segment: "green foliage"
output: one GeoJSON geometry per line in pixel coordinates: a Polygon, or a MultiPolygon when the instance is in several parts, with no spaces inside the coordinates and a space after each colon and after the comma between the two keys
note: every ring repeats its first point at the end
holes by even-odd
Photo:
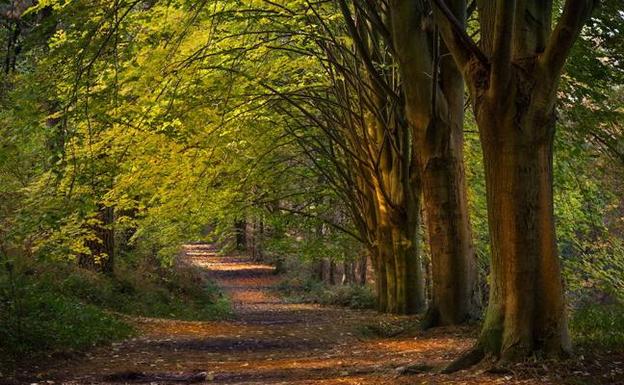
{"type": "Polygon", "coordinates": [[[0,356],[13,360],[48,352],[80,350],[95,345],[123,338],[132,334],[132,327],[96,306],[80,302],[77,298],[65,295],[46,284],[39,282],[31,276],[14,272],[1,271],[0,276],[0,342],[0,356]]]}
{"type": "Polygon", "coordinates": [[[144,266],[118,267],[114,280],[93,272],[72,269],[65,273],[66,278],[58,282],[59,272],[50,273],[49,267],[40,279],[65,295],[70,295],[82,301],[113,311],[131,315],[172,318],[187,320],[203,320],[226,317],[229,313],[229,303],[211,282],[205,283],[199,278],[199,273],[191,269],[185,270],[156,269],[144,266]]]}
{"type": "Polygon", "coordinates": [[[602,239],[577,245],[576,248],[581,251],[574,257],[564,260],[564,270],[572,293],[577,302],[593,299],[597,296],[609,297],[615,300],[624,301],[624,243],[619,239],[605,234],[602,239]]]}
{"type": "Polygon", "coordinates": [[[193,320],[210,320],[230,316],[229,303],[212,283],[203,281],[196,270],[190,269],[163,270],[147,266],[128,266],[117,269],[118,274],[113,278],[65,264],[38,262],[22,260],[16,266],[8,262],[0,272],[0,326],[1,354],[16,358],[60,351],[64,352],[83,349],[129,336],[133,331],[125,317],[120,318],[120,314],[193,320]]]}

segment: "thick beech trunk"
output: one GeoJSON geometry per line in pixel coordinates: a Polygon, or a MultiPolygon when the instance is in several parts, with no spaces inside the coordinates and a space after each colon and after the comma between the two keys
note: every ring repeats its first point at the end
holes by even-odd
{"type": "MultiPolygon", "coordinates": [[[[476,273],[475,256],[471,236],[471,229],[469,220],[462,157],[449,156],[444,158],[429,159],[423,173],[424,206],[425,210],[431,256],[432,293],[428,311],[427,326],[462,324],[473,316],[475,311],[474,290],[476,273]]],[[[461,148],[450,151],[462,154],[461,148]]]]}
{"type": "Polygon", "coordinates": [[[558,83],[567,57],[598,2],[594,0],[565,0],[560,18],[552,29],[553,3],[534,0],[514,2],[477,0],[481,41],[478,45],[463,31],[459,29],[446,0],[433,0],[435,18],[445,42],[466,78],[483,147],[492,260],[490,298],[481,336],[475,349],[452,364],[446,371],[456,370],[476,362],[488,354],[507,360],[520,359],[539,351],[552,355],[567,353],[570,348],[564,302],[562,280],[556,243],[553,204],[552,160],[558,83]]]}
{"type": "MultiPolygon", "coordinates": [[[[405,88],[407,117],[414,130],[414,148],[421,177],[432,268],[431,272],[432,290],[428,312],[423,323],[424,327],[458,324],[466,321],[475,313],[474,288],[476,275],[475,258],[468,209],[463,162],[463,127],[464,89],[462,76],[443,44],[438,51],[435,33],[424,28],[429,12],[426,0],[392,0],[393,36],[405,88]]],[[[465,5],[460,1],[455,1],[453,6],[459,20],[465,20],[465,5]]]]}
{"type": "Polygon", "coordinates": [[[490,298],[485,322],[478,346],[485,353],[511,360],[527,356],[534,351],[542,351],[548,354],[559,355],[570,351],[559,258],[557,250],[553,209],[553,176],[552,172],[554,125],[551,112],[534,111],[528,106],[523,106],[519,109],[498,110],[496,119],[485,113],[478,117],[480,129],[490,135],[483,135],[483,145],[492,254],[490,298]]]}

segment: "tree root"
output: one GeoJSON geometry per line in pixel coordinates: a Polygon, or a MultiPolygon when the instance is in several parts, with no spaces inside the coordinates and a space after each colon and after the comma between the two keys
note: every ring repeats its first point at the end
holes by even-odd
{"type": "Polygon", "coordinates": [[[183,374],[161,373],[150,373],[131,371],[123,372],[104,376],[105,381],[121,382],[119,381],[128,382],[148,382],[161,381],[172,382],[195,383],[206,381],[209,377],[206,372],[199,372],[183,374]]]}
{"type": "Polygon", "coordinates": [[[482,361],[485,357],[485,353],[482,348],[476,347],[468,351],[463,354],[458,358],[441,370],[441,373],[446,374],[454,373],[455,372],[466,369],[475,365],[482,361]]]}
{"type": "Polygon", "coordinates": [[[419,325],[420,330],[425,331],[426,331],[437,326],[439,322],[439,318],[438,311],[433,308],[430,307],[424,315],[419,325]]]}
{"type": "Polygon", "coordinates": [[[434,368],[433,366],[423,363],[415,363],[417,364],[406,365],[408,366],[397,367],[395,370],[398,375],[403,375],[414,374],[425,373],[433,370],[434,368]]]}

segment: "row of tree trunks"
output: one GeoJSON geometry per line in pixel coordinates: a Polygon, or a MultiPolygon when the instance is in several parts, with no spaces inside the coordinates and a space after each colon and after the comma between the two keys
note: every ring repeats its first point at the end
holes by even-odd
{"type": "MultiPolygon", "coordinates": [[[[329,39],[320,44],[327,54],[336,101],[342,106],[326,120],[337,123],[337,127],[331,127],[340,137],[340,145],[335,149],[349,148],[340,155],[346,158],[344,174],[357,176],[345,183],[358,191],[345,193],[354,197],[352,215],[371,257],[375,272],[375,280],[379,311],[412,315],[425,309],[426,303],[424,293],[424,278],[420,247],[421,205],[424,209],[428,227],[432,266],[432,294],[430,304],[429,325],[462,323],[468,319],[473,311],[473,291],[476,273],[468,211],[463,163],[463,82],[461,74],[445,50],[440,53],[437,33],[431,29],[431,8],[427,0],[392,0],[388,3],[358,2],[354,5],[346,0],[338,0],[338,4],[353,45],[328,45],[329,39]]],[[[452,4],[455,15],[465,22],[465,4],[458,0],[452,4]]]]}
{"type": "Polygon", "coordinates": [[[365,285],[367,282],[367,257],[362,257],[356,260],[339,262],[329,259],[322,259],[316,262],[316,279],[328,285],[365,285]]]}

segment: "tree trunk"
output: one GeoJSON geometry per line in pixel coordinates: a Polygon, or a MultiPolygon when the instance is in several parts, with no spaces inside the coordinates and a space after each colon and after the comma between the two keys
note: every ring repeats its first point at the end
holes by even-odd
{"type": "Polygon", "coordinates": [[[377,305],[378,311],[383,312],[388,312],[388,307],[387,284],[386,267],[385,262],[382,255],[378,251],[379,247],[376,247],[375,253],[373,259],[376,265],[375,272],[376,274],[375,281],[377,300],[377,305]]]}
{"type": "MultiPolygon", "coordinates": [[[[463,127],[464,89],[462,76],[443,44],[438,44],[437,32],[426,30],[429,11],[427,2],[420,0],[392,0],[393,35],[406,97],[406,115],[414,130],[413,145],[421,178],[431,260],[432,299],[423,326],[451,325],[466,322],[475,311],[474,290],[476,270],[471,228],[469,218],[463,162],[463,127]]],[[[452,1],[451,5],[460,22],[465,20],[465,4],[461,1],[452,1]]]]}
{"type": "Polygon", "coordinates": [[[506,111],[498,110],[498,118],[493,120],[489,114],[480,115],[480,129],[490,135],[483,135],[483,145],[492,254],[490,298],[484,326],[477,346],[487,354],[492,354],[505,360],[513,360],[527,356],[534,351],[543,351],[548,354],[559,355],[570,350],[561,274],[556,242],[553,207],[553,176],[552,169],[553,155],[554,121],[549,116],[532,110],[526,105],[523,109],[512,108],[506,111]]]}
{"type": "Polygon", "coordinates": [[[418,235],[417,231],[418,217],[416,211],[406,209],[405,212],[390,210],[385,213],[387,218],[380,221],[380,226],[377,237],[378,248],[385,272],[386,304],[384,311],[397,314],[415,314],[423,310],[425,305],[424,292],[424,285],[418,245],[418,235]]]}
{"type": "Polygon", "coordinates": [[[80,255],[78,259],[79,266],[86,269],[97,270],[106,274],[113,274],[114,267],[115,247],[113,223],[114,223],[114,208],[102,206],[98,208],[97,219],[100,222],[92,226],[95,238],[91,240],[86,240],[86,245],[89,249],[89,253],[80,255]]]}
{"type": "Polygon", "coordinates": [[[424,310],[426,302],[425,297],[423,271],[420,259],[418,230],[419,224],[419,214],[417,210],[410,213],[400,213],[401,223],[393,229],[394,253],[397,260],[397,274],[400,278],[398,290],[398,313],[403,314],[416,314],[424,310]]]}
{"type": "Polygon", "coordinates": [[[262,241],[264,230],[264,226],[262,220],[255,219],[245,223],[247,229],[245,239],[246,237],[247,251],[253,261],[262,261],[264,257],[262,246],[262,241]]]}
{"type": "Polygon", "coordinates": [[[345,285],[350,285],[354,284],[355,280],[355,262],[353,261],[344,261],[343,264],[343,275],[342,284],[345,285]]]}
{"type": "Polygon", "coordinates": [[[367,281],[368,259],[368,255],[364,254],[360,257],[360,258],[357,265],[357,283],[362,286],[366,285],[367,281]]]}
{"type": "Polygon", "coordinates": [[[102,242],[102,253],[101,266],[102,272],[109,275],[113,274],[115,253],[115,235],[113,226],[114,222],[114,207],[105,207],[102,209],[103,225],[100,230],[102,242]]]}
{"type": "MultiPolygon", "coordinates": [[[[443,151],[435,151],[438,155],[434,157],[421,157],[424,167],[422,176],[425,214],[427,218],[428,239],[431,256],[431,274],[432,286],[431,300],[424,326],[451,325],[463,323],[471,318],[475,312],[475,299],[476,265],[475,254],[472,242],[472,234],[469,217],[463,163],[463,139],[461,123],[452,128],[438,130],[445,133],[443,151]]],[[[439,120],[434,124],[443,125],[443,121],[439,120]]]]}
{"type": "Polygon", "coordinates": [[[247,223],[245,219],[241,220],[235,221],[235,228],[236,246],[237,251],[246,251],[247,241],[247,223]]]}
{"type": "Polygon", "coordinates": [[[328,283],[333,286],[334,285],[336,285],[336,264],[334,259],[330,259],[329,262],[329,270],[328,283]]]}
{"type": "Polygon", "coordinates": [[[321,259],[315,262],[315,266],[313,274],[313,279],[315,279],[319,281],[319,282],[323,282],[324,274],[324,261],[325,260],[321,259]]]}

